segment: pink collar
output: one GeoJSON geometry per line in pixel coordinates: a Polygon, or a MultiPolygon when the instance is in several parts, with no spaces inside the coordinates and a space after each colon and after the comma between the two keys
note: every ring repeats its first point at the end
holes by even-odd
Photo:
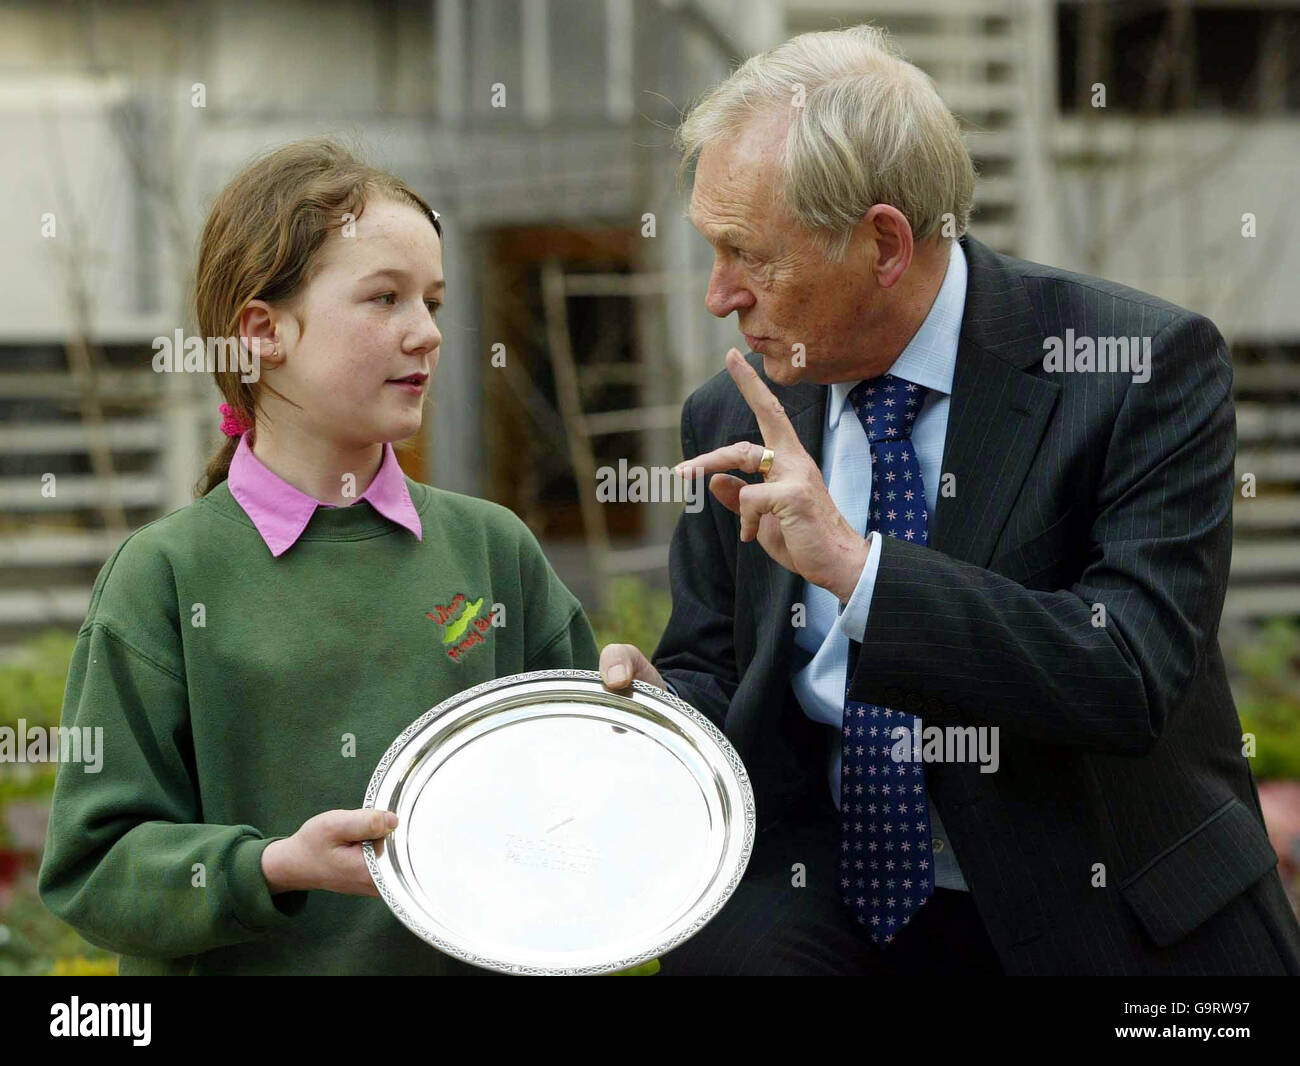
{"type": "MultiPolygon", "coordinates": [[[[267,467],[251,450],[246,432],[241,438],[228,472],[228,488],[255,526],[275,558],[293,546],[308,524],[317,507],[330,507],[290,485],[267,467]]],[[[385,442],[383,462],[377,474],[359,499],[368,501],[376,511],[407,529],[422,541],[422,527],[392,445],[385,442]]]]}

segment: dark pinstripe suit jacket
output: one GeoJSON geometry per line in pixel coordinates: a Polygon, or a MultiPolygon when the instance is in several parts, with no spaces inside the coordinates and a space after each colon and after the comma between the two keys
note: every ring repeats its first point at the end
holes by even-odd
{"type": "MultiPolygon", "coordinates": [[[[1278,879],[1217,638],[1231,552],[1236,438],[1228,352],[1212,322],[1157,298],[1110,282],[1006,257],[963,237],[969,275],[942,469],[955,476],[955,496],[939,498],[928,546],[886,538],[852,691],[854,698],[913,711],[928,725],[998,726],[1001,763],[996,773],[982,774],[974,763],[927,763],[927,782],[987,928],[1008,973],[1300,973],[1300,930],[1278,879]],[[1045,372],[1043,338],[1077,334],[1152,338],[1151,379],[1135,384],[1130,373],[1045,372]],[[1105,627],[1092,625],[1097,603],[1105,605],[1105,627]]],[[[793,608],[802,580],[775,564],[756,542],[740,544],[737,519],[709,496],[702,512],[682,515],[670,550],[674,612],[653,661],[687,699],[723,729],[750,769],[761,829],[829,804],[824,769],[828,730],[807,720],[792,697],[793,608]]],[[[753,415],[724,371],[691,395],[681,417],[684,457],[759,435],[753,415]]],[[[827,387],[771,385],[812,457],[820,463],[827,387]]]]}

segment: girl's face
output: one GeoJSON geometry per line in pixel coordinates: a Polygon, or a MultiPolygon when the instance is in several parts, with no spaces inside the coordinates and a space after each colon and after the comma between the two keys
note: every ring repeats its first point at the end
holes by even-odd
{"type": "Polygon", "coordinates": [[[294,303],[294,313],[277,320],[285,358],[265,370],[270,385],[301,406],[286,413],[306,431],[347,447],[402,440],[419,432],[424,404],[438,360],[441,335],[434,318],[444,294],[440,239],[430,221],[413,205],[373,197],[353,224],[354,234],[333,233],[322,248],[315,274],[294,303]],[[416,387],[396,382],[413,374],[418,380],[416,387]]]}

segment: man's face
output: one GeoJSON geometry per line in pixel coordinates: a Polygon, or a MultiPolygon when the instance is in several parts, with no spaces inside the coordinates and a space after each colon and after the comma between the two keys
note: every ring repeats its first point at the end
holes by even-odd
{"type": "Polygon", "coordinates": [[[429,220],[411,205],[373,197],[355,222],[355,236],[331,235],[322,251],[319,268],[297,302],[303,329],[294,354],[278,371],[274,387],[302,406],[301,416],[322,435],[352,444],[404,440],[419,431],[425,401],[439,357],[441,335],[433,317],[444,291],[439,237],[429,220]],[[395,379],[422,372],[429,376],[419,388],[392,383],[395,379]]]}
{"type": "Polygon", "coordinates": [[[715,258],[706,298],[707,310],[722,319],[734,311],[748,347],[762,355],[765,375],[782,386],[807,381],[825,384],[860,379],[880,292],[862,257],[863,241],[854,241],[843,264],[828,263],[809,233],[788,214],[777,187],[777,158],[785,134],[785,119],[757,119],[732,139],[711,143],[699,153],[689,219],[714,247],[715,258]],[[802,366],[795,357],[802,351],[802,366]]]}

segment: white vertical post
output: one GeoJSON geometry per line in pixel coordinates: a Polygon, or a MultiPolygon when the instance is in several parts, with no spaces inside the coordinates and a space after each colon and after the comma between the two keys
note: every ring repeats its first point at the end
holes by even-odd
{"type": "Polygon", "coordinates": [[[606,0],[606,79],[605,90],[607,115],[612,121],[620,123],[629,121],[635,112],[632,91],[633,69],[633,42],[634,26],[631,0],[606,0]]]}
{"type": "Polygon", "coordinates": [[[1056,118],[1057,54],[1054,5],[1047,0],[1021,0],[1017,5],[1016,31],[1021,44],[1021,59],[1016,65],[1023,101],[1016,131],[1020,194],[1018,207],[1020,244],[1016,254],[1040,262],[1056,262],[1065,257],[1061,221],[1063,199],[1053,193],[1059,190],[1050,136],[1056,118]]]}
{"type": "Polygon", "coordinates": [[[205,468],[213,438],[209,430],[220,422],[218,408],[221,398],[210,376],[168,373],[164,375],[165,406],[161,419],[164,435],[159,473],[164,486],[163,514],[193,503],[193,488],[205,468]]]}
{"type": "Polygon", "coordinates": [[[547,0],[522,0],[522,68],[525,120],[534,125],[541,125],[550,118],[552,110],[550,85],[551,77],[548,18],[549,13],[547,0]]]}
{"type": "Polygon", "coordinates": [[[442,324],[443,344],[432,390],[433,402],[426,406],[422,431],[433,461],[426,465],[429,482],[447,490],[473,495],[483,492],[483,462],[479,428],[484,413],[483,394],[483,368],[493,338],[484,338],[481,329],[478,299],[471,295],[476,274],[471,232],[452,210],[443,218],[447,239],[443,245],[443,267],[449,293],[463,294],[455,302],[455,313],[442,324]]]}
{"type": "Polygon", "coordinates": [[[737,46],[747,55],[759,53],[775,46],[786,38],[786,4],[778,0],[730,0],[730,19],[722,19],[737,46]]]}
{"type": "Polygon", "coordinates": [[[459,124],[465,113],[465,60],[467,41],[463,0],[436,0],[435,9],[434,42],[438,59],[438,112],[442,124],[454,126],[459,124]]]}

